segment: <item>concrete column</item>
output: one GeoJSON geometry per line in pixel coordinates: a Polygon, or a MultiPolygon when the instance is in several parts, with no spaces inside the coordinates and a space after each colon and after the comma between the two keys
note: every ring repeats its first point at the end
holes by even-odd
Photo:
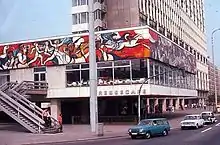
{"type": "Polygon", "coordinates": [[[169,99],[169,106],[173,106],[173,99],[169,99]]]}
{"type": "Polygon", "coordinates": [[[167,107],[166,104],[166,99],[163,99],[162,104],[162,111],[165,112],[166,112],[167,107]]]}
{"type": "Polygon", "coordinates": [[[51,111],[51,116],[56,119],[57,119],[58,116],[61,112],[61,101],[57,99],[51,99],[50,109],[51,111]]]}
{"type": "Polygon", "coordinates": [[[158,103],[159,103],[157,98],[156,97],[154,104],[154,106],[158,105],[158,103]]]}
{"type": "Polygon", "coordinates": [[[150,111],[150,101],[149,103],[150,99],[148,98],[146,98],[146,113],[149,113],[150,111]]]}
{"type": "Polygon", "coordinates": [[[180,100],[181,99],[177,98],[175,104],[175,110],[179,110],[180,106],[180,100]]]}
{"type": "Polygon", "coordinates": [[[183,99],[185,98],[181,99],[181,104],[183,107],[184,110],[185,108],[185,99],[183,99]]]}

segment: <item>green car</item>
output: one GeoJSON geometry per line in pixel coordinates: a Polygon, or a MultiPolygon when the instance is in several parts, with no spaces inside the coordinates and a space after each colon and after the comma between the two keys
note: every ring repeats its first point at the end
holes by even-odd
{"type": "Polygon", "coordinates": [[[145,119],[140,121],[137,126],[131,127],[128,131],[128,133],[132,139],[134,139],[138,137],[143,137],[148,139],[152,137],[153,136],[160,135],[167,136],[169,131],[170,131],[170,127],[169,123],[166,118],[156,118],[154,119],[145,119]]]}

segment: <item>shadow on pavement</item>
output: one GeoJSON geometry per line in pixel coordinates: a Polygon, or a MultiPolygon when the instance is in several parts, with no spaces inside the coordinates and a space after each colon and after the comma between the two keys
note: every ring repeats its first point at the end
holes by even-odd
{"type": "Polygon", "coordinates": [[[29,131],[19,124],[15,123],[11,124],[13,123],[0,123],[0,131],[4,131],[3,130],[5,131],[18,132],[31,133],[29,131]]]}

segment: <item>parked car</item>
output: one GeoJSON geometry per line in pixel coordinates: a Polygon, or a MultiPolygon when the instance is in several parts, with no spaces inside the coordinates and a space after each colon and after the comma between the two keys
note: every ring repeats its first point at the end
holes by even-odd
{"type": "Polygon", "coordinates": [[[211,111],[205,111],[207,112],[202,112],[201,115],[204,120],[204,122],[205,124],[210,123],[212,124],[216,122],[217,120],[215,117],[214,113],[211,111]]]}
{"type": "Polygon", "coordinates": [[[201,115],[194,114],[192,115],[187,115],[185,116],[183,121],[181,121],[181,129],[192,128],[192,127],[198,129],[199,127],[203,127],[204,125],[204,118],[203,120],[201,115]]]}
{"type": "Polygon", "coordinates": [[[137,126],[131,127],[128,131],[128,133],[132,139],[134,139],[138,137],[143,137],[147,139],[151,138],[153,136],[160,135],[167,136],[169,131],[170,131],[170,127],[169,123],[166,118],[156,118],[154,119],[145,119],[140,121],[137,126]]]}

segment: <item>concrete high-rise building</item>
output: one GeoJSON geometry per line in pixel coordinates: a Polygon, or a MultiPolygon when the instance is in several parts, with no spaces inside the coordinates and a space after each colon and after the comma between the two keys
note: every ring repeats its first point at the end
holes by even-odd
{"type": "MultiPolygon", "coordinates": [[[[209,87],[208,86],[208,76],[207,53],[206,42],[204,16],[204,0],[94,0],[95,27],[97,30],[114,29],[147,25],[154,29],[163,35],[184,48],[195,56],[197,60],[197,81],[196,85],[198,92],[198,98],[200,101],[206,97],[207,97],[209,87]]],[[[73,33],[86,32],[88,31],[88,19],[85,17],[88,16],[88,0],[72,0],[73,5],[72,9],[73,17],[73,24],[72,29],[73,33]]]]}

